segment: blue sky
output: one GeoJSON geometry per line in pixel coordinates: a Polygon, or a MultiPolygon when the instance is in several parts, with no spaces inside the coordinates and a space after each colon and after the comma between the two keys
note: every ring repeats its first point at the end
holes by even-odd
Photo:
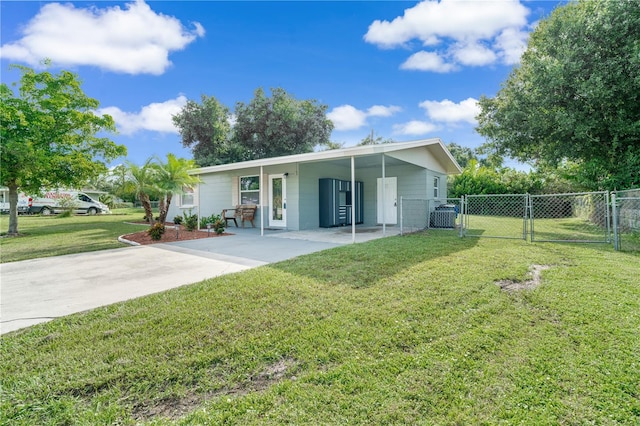
{"type": "Polygon", "coordinates": [[[137,1],[123,2],[89,2],[1,1],[0,68],[2,83],[17,81],[19,72],[9,69],[9,64],[23,64],[36,67],[45,56],[53,61],[52,71],[67,69],[78,74],[88,95],[100,101],[101,112],[114,116],[119,133],[110,138],[128,147],[128,160],[141,165],[151,155],[163,157],[168,153],[191,159],[170,119],[188,99],[199,101],[202,94],[214,97],[233,111],[236,101],[249,102],[256,88],[282,87],[297,99],[314,99],[328,106],[328,117],[336,125],[330,140],[352,147],[373,131],[376,137],[404,141],[436,137],[474,149],[484,140],[474,131],[477,98],[494,95],[517,62],[535,25],[563,1],[483,0],[449,0],[416,2],[344,1],[257,1],[137,1]]]}

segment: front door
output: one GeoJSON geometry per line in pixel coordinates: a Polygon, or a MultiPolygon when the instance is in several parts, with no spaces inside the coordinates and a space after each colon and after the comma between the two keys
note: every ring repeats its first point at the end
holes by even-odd
{"type": "Polygon", "coordinates": [[[384,201],[383,198],[383,191],[382,178],[377,178],[377,223],[380,224],[384,223],[392,225],[397,224],[397,177],[385,177],[384,194],[384,201]]]}
{"type": "Polygon", "coordinates": [[[269,214],[269,226],[278,227],[286,227],[286,181],[285,174],[269,175],[269,191],[270,195],[269,214]]]}

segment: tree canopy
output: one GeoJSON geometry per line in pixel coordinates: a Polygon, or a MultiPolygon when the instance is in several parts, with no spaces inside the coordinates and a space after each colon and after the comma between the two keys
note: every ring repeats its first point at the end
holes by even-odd
{"type": "Polygon", "coordinates": [[[245,156],[241,148],[234,146],[230,140],[231,136],[230,112],[228,108],[219,102],[216,98],[202,95],[200,103],[189,99],[180,112],[171,119],[181,135],[183,147],[191,147],[195,163],[199,166],[207,166],[228,163],[245,160],[245,156]]]}
{"type": "Polygon", "coordinates": [[[17,211],[18,187],[26,193],[35,194],[49,188],[80,186],[90,178],[106,170],[105,162],[127,154],[126,148],[98,134],[105,131],[116,131],[113,119],[107,115],[98,115],[94,113],[100,104],[97,100],[86,96],[76,75],[68,71],[52,74],[47,71],[38,73],[28,67],[16,66],[21,72],[17,93],[6,84],[0,85],[0,135],[2,142],[0,146],[0,183],[9,188],[10,208],[9,235],[18,234],[17,211]]]}
{"type": "Polygon", "coordinates": [[[289,95],[284,89],[280,88],[271,89],[271,97],[266,96],[264,90],[260,88],[254,92],[254,97],[249,104],[238,102],[235,109],[236,121],[233,132],[234,141],[248,151],[250,158],[255,159],[311,152],[316,145],[326,145],[329,141],[330,134],[333,129],[333,124],[326,116],[327,106],[318,103],[314,100],[298,100],[289,95]]]}
{"type": "Polygon", "coordinates": [[[519,67],[515,68],[494,98],[481,97],[478,132],[489,139],[486,147],[494,153],[553,167],[566,161],[575,163],[576,179],[594,189],[620,189],[640,184],[640,4],[635,0],[581,0],[556,9],[549,18],[543,20],[532,34],[519,67]]]}

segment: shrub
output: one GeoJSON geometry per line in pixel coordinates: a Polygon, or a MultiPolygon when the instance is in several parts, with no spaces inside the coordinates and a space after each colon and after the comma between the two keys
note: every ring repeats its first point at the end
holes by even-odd
{"type": "Polygon", "coordinates": [[[213,222],[213,227],[216,233],[220,235],[220,234],[224,233],[225,227],[225,221],[223,220],[218,216],[218,219],[213,222]]]}
{"type": "Polygon", "coordinates": [[[164,224],[160,223],[155,223],[155,224],[151,226],[147,232],[148,235],[155,241],[157,241],[161,239],[163,234],[165,233],[165,228],[164,224]]]}
{"type": "Polygon", "coordinates": [[[173,223],[176,225],[180,225],[182,223],[183,219],[183,217],[179,215],[173,218],[173,223]]]}
{"type": "Polygon", "coordinates": [[[211,228],[218,234],[223,234],[226,226],[225,221],[224,221],[219,214],[213,214],[208,217],[201,217],[201,229],[205,229],[207,226],[207,224],[211,224],[211,228]]]}
{"type": "Polygon", "coordinates": [[[186,230],[189,231],[193,231],[197,229],[198,223],[198,218],[197,214],[191,214],[191,210],[188,211],[190,212],[184,212],[183,215],[183,222],[186,230]]]}
{"type": "Polygon", "coordinates": [[[115,208],[116,204],[114,199],[112,195],[110,194],[103,194],[99,196],[99,201],[104,204],[106,205],[111,209],[115,208]]]}

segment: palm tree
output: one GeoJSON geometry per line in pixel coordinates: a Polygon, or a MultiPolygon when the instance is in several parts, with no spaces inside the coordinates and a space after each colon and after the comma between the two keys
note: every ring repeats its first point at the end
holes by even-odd
{"type": "Polygon", "coordinates": [[[175,155],[171,153],[167,155],[167,162],[163,163],[159,161],[156,165],[157,177],[157,185],[161,192],[160,196],[159,211],[159,222],[164,224],[171,203],[173,194],[183,194],[186,187],[191,187],[200,181],[199,176],[189,175],[188,171],[197,167],[194,161],[176,157],[175,155]]]}
{"type": "Polygon", "coordinates": [[[153,158],[149,158],[142,167],[129,162],[127,162],[128,173],[130,182],[134,185],[136,194],[139,199],[140,200],[145,211],[145,218],[149,223],[150,225],[153,224],[153,214],[150,201],[150,195],[156,193],[158,190],[158,170],[153,163],[153,158]]]}

